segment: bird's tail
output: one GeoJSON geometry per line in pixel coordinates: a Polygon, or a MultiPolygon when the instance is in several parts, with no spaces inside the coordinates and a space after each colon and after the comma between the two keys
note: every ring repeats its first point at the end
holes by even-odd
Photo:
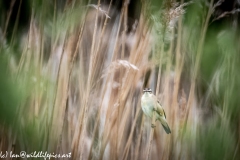
{"type": "Polygon", "coordinates": [[[164,129],[167,134],[171,133],[170,127],[168,125],[165,119],[161,118],[160,121],[164,129]]]}

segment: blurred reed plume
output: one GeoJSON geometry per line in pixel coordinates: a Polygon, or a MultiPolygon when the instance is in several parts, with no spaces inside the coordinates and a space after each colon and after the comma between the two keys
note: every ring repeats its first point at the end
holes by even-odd
{"type": "Polygon", "coordinates": [[[239,142],[240,134],[239,100],[240,86],[239,64],[240,59],[239,34],[238,26],[239,20],[237,8],[220,14],[218,9],[225,1],[182,1],[177,2],[168,0],[158,1],[141,1],[138,5],[132,1],[119,1],[120,10],[117,5],[117,1],[96,1],[92,2],[64,0],[58,1],[18,1],[12,0],[7,11],[1,6],[2,15],[0,26],[0,84],[0,152],[11,151],[17,154],[24,150],[28,153],[35,151],[47,151],[51,153],[65,154],[71,152],[71,159],[185,159],[238,159],[240,152],[239,142]],[[166,134],[160,124],[156,122],[156,128],[151,128],[151,120],[142,114],[140,99],[142,95],[142,90],[146,87],[151,88],[161,102],[166,113],[167,120],[172,131],[171,135],[166,134]],[[29,19],[25,29],[21,29],[21,13],[25,5],[29,7],[29,19]],[[134,3],[138,16],[129,16],[134,3]],[[13,25],[11,25],[11,16],[14,12],[15,7],[17,11],[13,25]],[[219,22],[227,16],[232,16],[232,20],[219,22]]]}

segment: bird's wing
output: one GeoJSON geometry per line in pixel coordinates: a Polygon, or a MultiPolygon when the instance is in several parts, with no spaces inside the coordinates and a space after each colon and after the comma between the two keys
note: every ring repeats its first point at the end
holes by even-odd
{"type": "Polygon", "coordinates": [[[161,116],[164,116],[166,119],[166,115],[164,109],[163,110],[162,106],[158,100],[157,101],[156,109],[155,109],[157,113],[161,116]]]}

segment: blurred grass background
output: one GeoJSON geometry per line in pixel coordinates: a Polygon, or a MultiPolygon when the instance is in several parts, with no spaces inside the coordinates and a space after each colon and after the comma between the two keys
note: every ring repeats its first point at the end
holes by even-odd
{"type": "Polygon", "coordinates": [[[32,1],[28,0],[12,0],[0,2],[0,76],[0,151],[11,151],[18,153],[23,150],[29,153],[35,151],[47,151],[61,154],[71,152],[72,159],[210,159],[239,159],[240,155],[239,141],[240,135],[240,101],[239,97],[240,89],[240,79],[239,70],[240,66],[239,8],[239,1],[212,0],[186,1],[155,0],[138,2],[125,0],[121,1],[101,0],[96,1],[72,0],[32,1]],[[139,101],[144,87],[151,87],[163,105],[172,134],[167,136],[158,122],[156,129],[151,129],[151,120],[143,116],[139,101]]]}

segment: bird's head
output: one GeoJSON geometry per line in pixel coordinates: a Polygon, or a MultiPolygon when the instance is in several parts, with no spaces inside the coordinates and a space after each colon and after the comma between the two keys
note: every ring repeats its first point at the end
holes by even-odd
{"type": "Polygon", "coordinates": [[[152,94],[152,90],[150,88],[146,88],[143,90],[144,94],[149,95],[150,95],[152,94]]]}

